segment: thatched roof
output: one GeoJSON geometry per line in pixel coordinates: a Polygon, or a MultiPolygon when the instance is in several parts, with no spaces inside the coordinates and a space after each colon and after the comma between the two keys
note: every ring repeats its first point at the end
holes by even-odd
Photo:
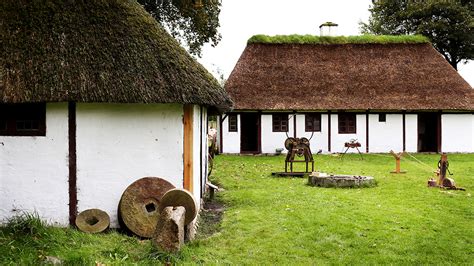
{"type": "Polygon", "coordinates": [[[322,44],[318,44],[314,40],[297,44],[287,42],[290,38],[279,38],[287,41],[278,42],[274,39],[266,40],[260,37],[251,39],[230,76],[225,87],[235,103],[234,109],[245,110],[406,110],[447,110],[470,111],[474,110],[474,90],[429,43],[415,40],[411,42],[360,42],[356,44],[345,41],[341,44],[330,44],[326,41],[322,44]]]}
{"type": "Polygon", "coordinates": [[[233,103],[212,75],[186,52],[135,0],[1,0],[0,5],[0,32],[1,36],[0,65],[0,103],[43,102],[60,102],[65,101],[88,102],[142,103],[191,103],[218,107],[222,109],[229,108],[233,103]]]}

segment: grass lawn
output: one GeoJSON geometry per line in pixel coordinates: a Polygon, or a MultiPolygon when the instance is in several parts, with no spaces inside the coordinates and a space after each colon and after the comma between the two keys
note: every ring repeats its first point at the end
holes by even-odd
{"type": "MultiPolygon", "coordinates": [[[[180,254],[170,255],[154,252],[148,240],[143,241],[114,232],[100,235],[86,235],[71,229],[42,228],[33,224],[27,227],[19,225],[16,231],[11,227],[0,229],[0,264],[34,264],[44,260],[45,256],[55,256],[67,263],[91,263],[98,262],[111,264],[130,263],[151,264],[160,261],[169,261],[173,263],[223,264],[469,264],[474,262],[474,213],[472,195],[474,187],[474,155],[462,155],[454,154],[448,156],[451,171],[458,186],[464,187],[468,191],[449,191],[426,187],[426,183],[436,166],[440,155],[415,155],[424,165],[411,160],[402,160],[402,169],[409,171],[401,176],[388,173],[394,168],[394,158],[389,155],[364,155],[363,162],[355,155],[347,155],[344,160],[328,155],[316,155],[316,169],[330,173],[368,175],[376,177],[379,186],[372,188],[348,189],[321,188],[306,186],[307,180],[299,178],[274,178],[269,174],[273,171],[282,171],[284,157],[220,156],[216,157],[213,181],[225,189],[216,196],[227,206],[217,232],[210,236],[201,234],[198,239],[185,247],[180,254]]],[[[213,230],[208,226],[204,226],[203,231],[213,230]]]]}

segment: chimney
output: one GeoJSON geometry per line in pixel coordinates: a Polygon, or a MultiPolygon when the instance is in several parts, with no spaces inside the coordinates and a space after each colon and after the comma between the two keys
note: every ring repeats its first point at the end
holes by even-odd
{"type": "Polygon", "coordinates": [[[336,31],[338,24],[337,24],[333,22],[325,22],[319,26],[320,30],[320,36],[337,36],[336,31]]]}

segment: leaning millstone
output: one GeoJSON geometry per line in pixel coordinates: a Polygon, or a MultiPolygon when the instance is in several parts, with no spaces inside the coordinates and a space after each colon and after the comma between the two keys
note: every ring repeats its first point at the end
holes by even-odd
{"type": "Polygon", "coordinates": [[[167,207],[162,210],[158,218],[157,227],[156,225],[155,233],[152,239],[152,243],[160,250],[168,252],[175,252],[179,251],[181,247],[184,243],[184,229],[185,215],[186,211],[185,208],[180,206],[181,207],[167,207]]]}
{"type": "Polygon", "coordinates": [[[110,224],[110,220],[109,215],[105,212],[99,209],[89,209],[79,213],[75,220],[75,223],[78,229],[83,232],[90,233],[99,233],[104,231],[108,228],[110,224]]]}

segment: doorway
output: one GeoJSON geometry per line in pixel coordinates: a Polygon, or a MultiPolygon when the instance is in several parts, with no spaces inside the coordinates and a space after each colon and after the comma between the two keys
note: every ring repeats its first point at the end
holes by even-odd
{"type": "Polygon", "coordinates": [[[241,125],[241,153],[260,153],[260,113],[240,113],[241,125]]]}
{"type": "Polygon", "coordinates": [[[418,152],[441,152],[441,117],[439,113],[418,113],[418,152]]]}

